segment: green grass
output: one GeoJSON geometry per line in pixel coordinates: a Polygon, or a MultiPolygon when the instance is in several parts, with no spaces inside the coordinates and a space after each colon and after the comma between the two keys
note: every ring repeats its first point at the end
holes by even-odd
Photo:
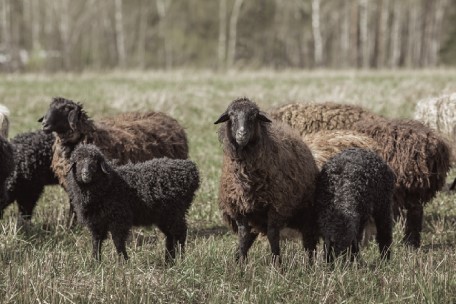
{"type": "Polygon", "coordinates": [[[105,242],[101,264],[92,261],[90,235],[85,228],[66,229],[65,222],[68,205],[66,195],[59,187],[48,187],[36,208],[32,224],[27,234],[16,229],[16,206],[10,206],[0,224],[0,303],[148,303],[388,303],[395,302],[418,303],[456,303],[456,208],[454,195],[441,193],[426,207],[421,249],[415,251],[405,248],[400,242],[403,230],[400,222],[394,228],[393,259],[388,263],[380,263],[377,247],[372,243],[362,251],[362,263],[351,265],[338,264],[332,269],[324,263],[320,253],[315,265],[309,265],[300,243],[291,240],[282,242],[283,264],[280,270],[270,266],[269,245],[263,237],[252,246],[247,265],[236,265],[233,258],[237,238],[222,225],[217,203],[218,187],[222,152],[217,140],[215,121],[232,99],[241,96],[252,97],[263,109],[294,101],[333,101],[359,104],[389,117],[411,117],[415,104],[419,99],[456,91],[456,70],[430,71],[384,71],[246,72],[222,74],[189,71],[145,73],[135,72],[41,75],[0,75],[0,101],[11,109],[11,135],[40,128],[36,120],[45,113],[52,96],[62,96],[83,102],[88,113],[95,118],[131,110],[158,110],[166,112],[178,119],[186,128],[190,143],[191,157],[200,167],[202,183],[189,214],[189,232],[186,255],[178,259],[172,268],[164,264],[164,241],[160,232],[152,228],[135,229],[128,248],[130,259],[127,263],[119,263],[111,240],[105,242]]]}

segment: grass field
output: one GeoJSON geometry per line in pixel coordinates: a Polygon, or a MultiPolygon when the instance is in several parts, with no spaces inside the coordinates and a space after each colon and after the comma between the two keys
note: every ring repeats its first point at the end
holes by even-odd
{"type": "Polygon", "coordinates": [[[300,244],[293,241],[282,241],[283,264],[281,270],[270,266],[269,245],[265,239],[258,240],[250,250],[248,264],[237,266],[233,259],[237,238],[222,225],[217,203],[217,196],[222,152],[217,140],[215,121],[232,99],[241,96],[251,97],[264,109],[293,101],[333,101],[358,104],[389,117],[411,117],[415,104],[419,99],[456,91],[456,71],[394,71],[366,72],[344,71],[288,72],[247,72],[220,74],[205,72],[160,72],[154,73],[122,72],[73,75],[0,75],[0,101],[11,109],[10,137],[21,132],[38,129],[37,119],[45,113],[53,96],[62,96],[82,102],[89,115],[96,118],[132,110],[158,110],[171,114],[187,128],[191,158],[198,164],[203,180],[189,215],[189,231],[186,255],[171,268],[164,265],[164,244],[162,234],[154,229],[136,229],[128,248],[130,259],[127,263],[118,263],[111,239],[104,243],[102,263],[92,261],[90,235],[86,228],[66,229],[65,223],[68,206],[66,194],[58,187],[48,187],[35,210],[33,224],[28,233],[16,229],[16,206],[9,207],[0,223],[0,303],[377,303],[456,303],[456,210],[455,195],[441,193],[426,208],[421,250],[409,250],[401,244],[402,223],[396,224],[394,232],[393,257],[389,263],[380,263],[376,245],[372,243],[362,251],[362,263],[351,265],[337,264],[333,270],[323,262],[321,251],[315,265],[310,266],[300,244]]]}

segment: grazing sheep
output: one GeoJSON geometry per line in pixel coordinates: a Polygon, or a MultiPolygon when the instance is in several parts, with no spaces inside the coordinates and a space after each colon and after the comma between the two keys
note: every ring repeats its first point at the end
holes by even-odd
{"type": "Polygon", "coordinates": [[[409,120],[392,120],[379,123],[372,121],[359,122],[354,126],[356,130],[371,137],[381,145],[380,155],[394,171],[397,177],[395,189],[393,210],[396,218],[402,210],[406,210],[405,234],[404,239],[405,243],[416,248],[420,247],[420,234],[422,227],[424,205],[431,200],[440,189],[444,186],[450,166],[450,148],[447,142],[434,131],[417,121],[409,120]]]}
{"type": "Polygon", "coordinates": [[[287,104],[269,111],[271,117],[287,124],[297,131],[302,135],[310,134],[322,130],[329,130],[352,129],[353,125],[358,122],[364,120],[376,120],[382,117],[357,106],[327,102],[320,104],[311,104],[297,103],[287,104]]]}
{"type": "Polygon", "coordinates": [[[67,190],[78,216],[88,227],[92,234],[93,246],[93,255],[97,260],[101,260],[101,249],[102,243],[107,237],[107,233],[110,232],[118,254],[128,259],[125,243],[132,226],[149,226],[154,224],[166,235],[166,262],[174,258],[178,243],[184,249],[187,231],[186,215],[199,184],[199,175],[196,165],[190,160],[159,158],[140,163],[117,166],[110,165],[99,148],[90,144],[81,144],[75,149],[70,158],[70,170],[67,176],[67,190]]]}
{"type": "Polygon", "coordinates": [[[324,241],[325,254],[327,262],[331,262],[334,257],[348,251],[351,255],[352,261],[359,251],[359,246],[364,228],[371,216],[374,220],[377,230],[376,238],[382,258],[390,259],[390,248],[392,241],[392,229],[393,221],[391,204],[395,180],[395,174],[382,159],[372,151],[356,148],[351,148],[345,150],[328,160],[323,166],[317,181],[315,200],[319,229],[324,241]]]}
{"type": "Polygon", "coordinates": [[[3,206],[8,198],[7,199],[6,183],[7,179],[12,173],[14,169],[14,156],[13,147],[4,137],[0,135],[0,208],[0,219],[3,212],[3,206]]]}
{"type": "Polygon", "coordinates": [[[312,257],[318,239],[316,223],[313,213],[313,198],[316,178],[318,169],[309,149],[297,133],[282,123],[268,119],[254,102],[245,97],[234,100],[214,124],[225,123],[218,129],[219,139],[222,145],[224,153],[219,194],[219,205],[224,218],[239,237],[239,245],[236,255],[237,260],[244,261],[247,257],[247,252],[260,232],[266,234],[271,247],[273,262],[280,262],[280,250],[279,241],[280,230],[286,226],[298,230],[302,233],[304,246],[312,257]]]}
{"type": "Polygon", "coordinates": [[[6,139],[8,138],[9,130],[9,118],[8,118],[10,113],[8,108],[5,106],[0,104],[0,135],[4,137],[6,139]]]}
{"type": "Polygon", "coordinates": [[[370,137],[359,132],[351,130],[333,130],[329,131],[324,130],[313,133],[307,134],[302,137],[310,149],[319,169],[332,157],[346,149],[351,148],[363,148],[377,153],[380,151],[380,147],[378,143],[370,137]]]}
{"type": "Polygon", "coordinates": [[[43,130],[47,133],[55,132],[56,138],[52,163],[52,168],[60,183],[65,187],[65,176],[69,168],[68,160],[73,149],[80,143],[91,143],[97,145],[108,159],[115,160],[120,164],[124,164],[130,161],[135,163],[158,157],[165,157],[180,159],[188,159],[188,146],[185,131],[176,120],[161,112],[131,113],[125,113],[96,122],[92,121],[83,110],[82,105],[67,99],[58,97],[53,99],[47,113],[38,122],[42,122],[43,130]]]}
{"type": "Polygon", "coordinates": [[[435,196],[436,192],[442,188],[449,168],[449,161],[450,149],[446,141],[429,128],[418,122],[403,120],[389,120],[371,113],[359,107],[349,105],[321,104],[306,105],[290,106],[290,114],[287,114],[287,106],[283,106],[278,110],[274,110],[273,116],[286,117],[296,117],[296,121],[285,120],[304,134],[320,130],[335,129],[351,129],[367,135],[377,141],[381,148],[380,155],[395,172],[397,179],[393,203],[393,208],[396,219],[400,210],[406,209],[406,227],[404,239],[406,244],[416,247],[420,247],[420,232],[422,228],[423,206],[435,196]]]}
{"type": "Polygon", "coordinates": [[[52,146],[55,139],[52,134],[45,134],[42,130],[38,131],[23,133],[16,136],[11,140],[14,152],[14,160],[10,163],[14,165],[14,170],[7,180],[6,197],[8,198],[0,204],[0,212],[4,210],[7,206],[16,201],[19,208],[19,219],[22,220],[30,221],[32,216],[33,210],[45,186],[57,184],[58,182],[51,168],[52,152],[52,146]]]}

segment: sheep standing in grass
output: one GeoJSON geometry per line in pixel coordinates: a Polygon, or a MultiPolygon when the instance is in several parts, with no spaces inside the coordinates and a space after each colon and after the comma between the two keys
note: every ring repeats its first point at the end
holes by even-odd
{"type": "Polygon", "coordinates": [[[159,157],[168,157],[174,159],[188,159],[188,145],[185,130],[176,120],[163,113],[155,112],[138,113],[138,112],[125,113],[96,122],[92,121],[87,115],[80,104],[64,98],[54,98],[46,114],[38,121],[42,122],[43,130],[47,133],[54,133],[56,138],[53,148],[53,156],[51,166],[61,185],[66,189],[65,178],[69,168],[69,160],[72,150],[80,143],[88,143],[95,144],[109,160],[114,160],[119,164],[130,162],[135,163],[159,157]]]}
{"type": "Polygon", "coordinates": [[[53,134],[46,134],[41,130],[39,131],[22,133],[14,137],[11,142],[14,152],[14,160],[10,162],[14,165],[14,169],[7,179],[6,198],[0,205],[0,213],[8,206],[16,200],[19,208],[19,219],[22,220],[30,221],[37,202],[46,185],[50,185],[59,184],[51,168],[52,152],[52,147],[55,139],[53,134]]]}
{"type": "Polygon", "coordinates": [[[447,142],[434,131],[417,121],[409,120],[391,120],[380,123],[373,121],[358,122],[355,126],[356,130],[371,137],[380,144],[382,148],[379,154],[395,172],[397,177],[395,189],[393,210],[397,218],[403,210],[406,210],[406,216],[404,242],[418,249],[421,240],[420,235],[422,228],[424,205],[435,197],[436,193],[444,186],[450,166],[450,148],[447,142]]]}
{"type": "Polygon", "coordinates": [[[101,260],[101,249],[102,243],[110,232],[118,254],[128,259],[125,245],[131,226],[146,226],[155,225],[166,235],[166,261],[170,261],[174,256],[179,244],[183,250],[187,232],[186,215],[199,184],[199,174],[196,166],[192,161],[166,158],[159,158],[136,164],[131,163],[121,166],[112,166],[96,146],[80,144],[73,152],[70,159],[70,170],[67,176],[67,190],[78,216],[88,227],[92,234],[93,246],[93,255],[97,260],[101,260]]]}
{"type": "Polygon", "coordinates": [[[327,161],[323,166],[317,181],[315,200],[315,204],[320,232],[324,240],[326,261],[331,262],[334,257],[348,251],[352,254],[351,258],[357,255],[364,228],[371,216],[375,220],[377,231],[376,238],[382,258],[390,259],[390,248],[392,241],[392,227],[393,223],[392,210],[392,198],[395,181],[395,176],[393,172],[383,160],[372,151],[356,148],[351,148],[343,151],[327,161]]]}
{"type": "Polygon", "coordinates": [[[420,233],[422,229],[423,211],[423,206],[432,199],[443,186],[449,169],[450,148],[446,141],[431,129],[416,121],[400,120],[391,121],[378,115],[373,114],[360,107],[348,105],[327,103],[323,104],[301,104],[297,106],[286,105],[272,111],[272,116],[281,119],[295,127],[303,134],[307,134],[321,130],[350,129],[364,134],[374,139],[381,148],[379,154],[393,170],[397,177],[393,203],[393,209],[397,218],[399,211],[406,209],[406,227],[404,239],[405,243],[414,247],[420,247],[420,233]],[[290,116],[293,119],[285,119],[290,116]]]}
{"type": "Polygon", "coordinates": [[[225,219],[238,234],[239,238],[239,246],[235,257],[242,261],[246,259],[248,251],[260,232],[266,234],[269,241],[274,262],[280,262],[280,250],[279,241],[280,230],[286,226],[298,230],[302,233],[304,246],[311,254],[314,250],[318,239],[315,218],[313,214],[313,200],[315,184],[318,169],[309,149],[296,132],[280,122],[272,121],[261,112],[255,103],[246,98],[240,98],[233,101],[214,124],[224,123],[219,130],[219,139],[223,146],[224,153],[219,195],[219,205],[225,219]]]}

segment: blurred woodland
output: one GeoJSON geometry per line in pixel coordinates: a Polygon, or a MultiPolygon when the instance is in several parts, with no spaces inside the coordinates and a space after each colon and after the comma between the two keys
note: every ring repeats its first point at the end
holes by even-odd
{"type": "Polygon", "coordinates": [[[123,69],[155,69],[198,68],[223,70],[234,68],[244,69],[273,68],[424,68],[456,64],[456,0],[209,0],[0,0],[0,71],[6,72],[21,71],[67,71],[123,69]]]}

